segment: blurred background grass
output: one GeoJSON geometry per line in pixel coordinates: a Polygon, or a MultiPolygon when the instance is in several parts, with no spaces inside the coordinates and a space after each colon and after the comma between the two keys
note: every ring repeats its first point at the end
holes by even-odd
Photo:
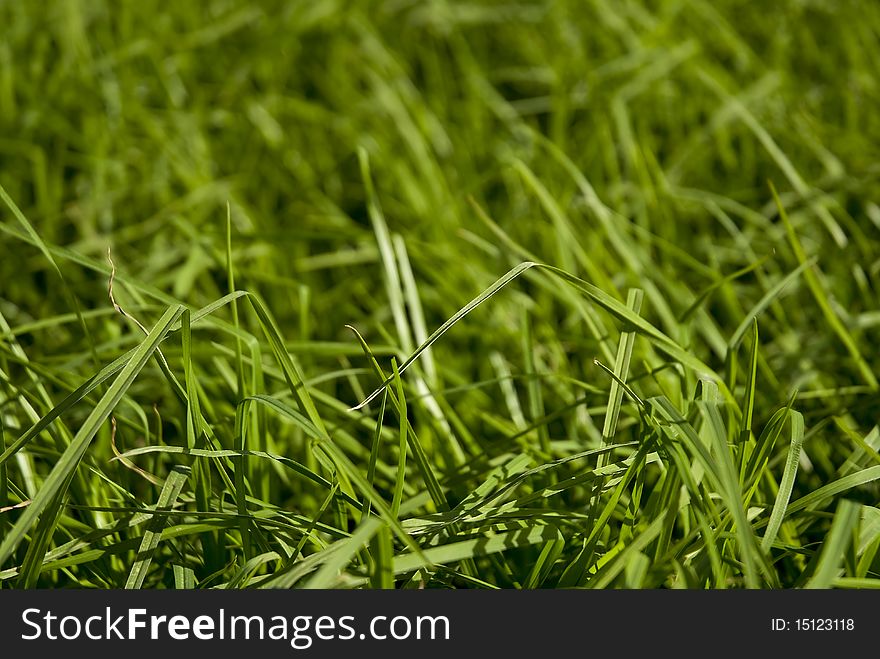
{"type": "MultiPolygon", "coordinates": [[[[772,214],[767,179],[783,190],[796,188],[738,110],[738,103],[791,163],[807,190],[826,201],[849,240],[841,247],[821,222],[799,222],[810,253],[820,253],[841,309],[853,318],[875,307],[878,161],[877,11],[866,2],[784,2],[766,6],[745,2],[369,2],[199,3],[170,8],[165,3],[32,2],[3,2],[0,66],[0,174],[4,185],[46,241],[100,259],[110,242],[123,268],[195,305],[218,297],[217,259],[227,199],[233,204],[238,265],[292,332],[301,329],[302,288],[310,292],[309,333],[327,339],[344,337],[343,323],[382,314],[381,271],[354,151],[361,144],[370,152],[378,194],[392,230],[405,238],[417,277],[438,293],[423,301],[433,325],[456,309],[462,298],[449,292],[474,290],[505,267],[506,255],[485,250],[470,234],[492,240],[465,199],[473,194],[506,233],[544,260],[561,263],[552,225],[509,163],[522,158],[577,225],[577,238],[616,288],[654,278],[662,291],[669,276],[700,288],[707,282],[696,266],[685,265],[664,244],[638,233],[652,260],[636,273],[614,253],[569,176],[536,145],[530,130],[538,130],[566,152],[608,206],[716,271],[734,271],[748,260],[743,244],[760,256],[780,248],[770,268],[791,269],[779,226],[758,221],[754,214],[772,214]]],[[[5,300],[37,318],[64,309],[45,276],[43,259],[6,237],[2,271],[5,300]]],[[[88,308],[106,305],[102,277],[68,266],[64,274],[88,308]]],[[[809,312],[793,304],[785,318],[791,326],[810,328],[809,312]]],[[[783,360],[774,371],[797,382],[798,364],[783,360]]],[[[796,331],[797,340],[821,341],[821,333],[796,331]]],[[[803,349],[797,358],[821,359],[821,350],[803,349]]],[[[738,290],[747,300],[754,288],[738,290]]]]}

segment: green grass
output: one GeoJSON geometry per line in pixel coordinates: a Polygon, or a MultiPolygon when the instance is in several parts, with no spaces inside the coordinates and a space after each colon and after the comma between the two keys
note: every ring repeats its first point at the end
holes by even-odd
{"type": "Polygon", "coordinates": [[[183,4],[86,2],[0,3],[0,426],[0,588],[833,588],[880,588],[880,205],[880,9],[870,2],[528,1],[211,2],[183,4]]]}

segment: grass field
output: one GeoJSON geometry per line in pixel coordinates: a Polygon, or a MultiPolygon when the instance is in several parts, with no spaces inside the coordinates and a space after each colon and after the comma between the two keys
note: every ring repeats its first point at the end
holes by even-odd
{"type": "Polygon", "coordinates": [[[0,2],[0,588],[880,588],[880,351],[880,4],[866,1],[575,0],[124,3],[98,1],[0,2]]]}

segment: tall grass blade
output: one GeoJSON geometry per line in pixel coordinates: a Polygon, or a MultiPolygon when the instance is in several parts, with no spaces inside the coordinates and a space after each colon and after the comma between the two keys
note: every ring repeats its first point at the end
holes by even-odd
{"type": "MultiPolygon", "coordinates": [[[[162,529],[168,523],[168,518],[164,516],[154,515],[149,521],[134,562],[125,585],[125,589],[138,589],[142,588],[155,553],[161,539],[162,529]]],[[[187,467],[177,466],[169,474],[164,483],[155,507],[156,511],[170,511],[174,506],[186,482],[191,470],[187,467]]]]}
{"type": "Polygon", "coordinates": [[[860,506],[854,502],[843,499],[838,505],[831,528],[821,550],[817,567],[813,576],[804,587],[808,589],[827,589],[831,587],[839,575],[840,566],[844,553],[853,540],[853,531],[858,523],[860,515],[860,506]]]}
{"type": "Polygon", "coordinates": [[[803,415],[796,411],[790,411],[789,418],[791,429],[791,439],[782,479],[773,507],[768,525],[762,540],[762,547],[766,552],[772,546],[784,518],[794,484],[801,455],[801,450],[804,438],[804,424],[803,415]]]}

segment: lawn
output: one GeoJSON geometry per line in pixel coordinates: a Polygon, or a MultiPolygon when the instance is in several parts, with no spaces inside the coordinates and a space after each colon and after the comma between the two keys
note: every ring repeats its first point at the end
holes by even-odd
{"type": "Polygon", "coordinates": [[[750,2],[739,0],[402,0],[174,3],[89,1],[0,3],[0,588],[880,588],[880,126],[880,4],[866,0],[750,2]]]}

